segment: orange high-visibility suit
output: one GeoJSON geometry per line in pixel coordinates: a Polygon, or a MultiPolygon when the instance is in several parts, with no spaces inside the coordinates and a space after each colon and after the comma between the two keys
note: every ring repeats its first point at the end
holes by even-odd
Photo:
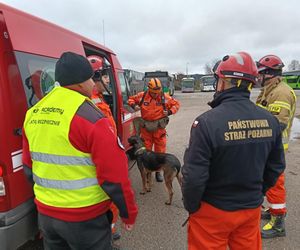
{"type": "MultiPolygon", "coordinates": [[[[109,120],[111,124],[113,130],[116,136],[117,136],[117,128],[113,117],[109,106],[105,101],[103,97],[102,93],[98,92],[95,90],[94,90],[91,98],[93,102],[103,113],[109,120]]],[[[115,233],[116,229],[115,230],[115,225],[118,219],[118,216],[119,212],[115,204],[113,203],[111,203],[110,210],[111,210],[113,214],[112,227],[112,233],[115,233]]]]}
{"type": "MultiPolygon", "coordinates": [[[[282,139],[285,152],[288,148],[288,143],[292,124],[295,112],[296,104],[296,96],[293,90],[285,83],[279,79],[264,87],[261,92],[256,101],[257,105],[267,110],[273,114],[278,119],[280,123],[284,128],[282,135],[282,139]]],[[[284,184],[285,182],[284,172],[278,179],[275,186],[269,189],[266,194],[269,203],[270,209],[270,213],[274,215],[279,215],[286,214],[286,192],[284,184]]]]}
{"type": "MultiPolygon", "coordinates": [[[[140,106],[141,112],[141,117],[146,121],[153,121],[158,120],[165,117],[164,113],[164,107],[168,111],[168,115],[175,114],[178,110],[181,104],[176,100],[168,95],[169,94],[164,94],[165,103],[160,93],[155,99],[149,94],[149,91],[145,92],[147,93],[141,92],[136,95],[129,97],[128,104],[133,107],[136,105],[140,106]]],[[[166,128],[158,128],[156,131],[152,132],[147,131],[145,128],[141,128],[141,136],[145,141],[145,146],[147,150],[152,150],[154,145],[154,152],[161,153],[166,153],[166,128]]]]}

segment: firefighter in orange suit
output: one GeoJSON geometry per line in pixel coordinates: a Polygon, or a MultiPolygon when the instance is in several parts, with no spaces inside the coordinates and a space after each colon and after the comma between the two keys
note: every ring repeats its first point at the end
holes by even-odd
{"type": "Polygon", "coordinates": [[[280,125],[277,119],[267,111],[255,105],[249,98],[252,85],[256,83],[258,75],[257,67],[249,54],[244,51],[233,55],[227,55],[215,65],[214,70],[217,83],[213,101],[209,103],[212,109],[197,117],[192,125],[189,145],[184,156],[184,164],[182,170],[183,178],[182,189],[184,206],[189,213],[188,234],[188,250],[195,250],[207,249],[216,250],[237,249],[258,250],[262,249],[260,230],[260,220],[261,206],[266,191],[275,184],[278,178],[285,168],[284,153],[282,142],[280,125]]]}
{"type": "MultiPolygon", "coordinates": [[[[141,92],[136,95],[129,97],[128,103],[133,109],[137,110],[141,110],[141,116],[143,120],[142,122],[141,135],[145,142],[145,146],[147,150],[152,150],[154,144],[154,152],[161,153],[166,153],[166,137],[167,133],[165,128],[168,123],[168,116],[176,113],[180,107],[180,103],[176,100],[167,94],[163,93],[161,82],[158,78],[151,78],[148,84],[148,90],[144,92],[141,92]]],[[[156,172],[156,182],[162,182],[163,180],[160,172],[156,172]]]]}
{"type": "MultiPolygon", "coordinates": [[[[117,136],[117,128],[111,111],[109,105],[105,101],[103,97],[103,92],[108,91],[109,93],[108,86],[110,82],[108,70],[105,66],[103,58],[95,55],[87,57],[93,69],[94,73],[93,79],[95,83],[95,86],[91,98],[93,102],[103,113],[109,120],[116,136],[117,136]]],[[[112,227],[112,236],[113,240],[117,240],[121,238],[121,234],[117,231],[115,225],[118,219],[119,212],[117,208],[113,202],[110,208],[113,214],[112,227]]]]}
{"type": "MultiPolygon", "coordinates": [[[[279,120],[281,127],[283,144],[285,151],[288,149],[288,144],[290,132],[295,112],[296,104],[296,96],[292,88],[282,81],[282,69],[284,65],[280,58],[274,55],[267,55],[260,59],[258,63],[257,63],[261,81],[263,87],[260,94],[257,99],[257,105],[269,111],[279,120]]],[[[286,193],[284,183],[284,173],[279,178],[275,186],[270,189],[266,194],[267,200],[269,204],[269,208],[262,212],[262,219],[269,219],[269,222],[262,228],[262,238],[272,238],[286,235],[285,226],[284,222],[286,213],[286,193]]]]}

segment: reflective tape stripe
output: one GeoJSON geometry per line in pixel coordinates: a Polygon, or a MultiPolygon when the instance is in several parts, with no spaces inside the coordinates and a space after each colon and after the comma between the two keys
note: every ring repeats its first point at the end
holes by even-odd
{"type": "Polygon", "coordinates": [[[286,105],[290,107],[290,104],[288,102],[275,100],[274,103],[276,103],[286,105]]]}
{"type": "Polygon", "coordinates": [[[288,137],[284,137],[283,135],[282,140],[283,145],[284,144],[288,144],[289,142],[289,138],[288,137]]]}
{"type": "Polygon", "coordinates": [[[89,157],[83,157],[69,156],[65,156],[50,154],[34,152],[31,152],[31,156],[32,160],[33,160],[46,163],[61,165],[66,165],[85,166],[94,166],[94,163],[93,163],[91,158],[89,157]]]}
{"type": "Polygon", "coordinates": [[[289,103],[285,102],[276,101],[270,105],[274,105],[287,108],[289,110],[291,110],[291,105],[289,103]]]}
{"type": "Polygon", "coordinates": [[[264,106],[259,103],[256,104],[256,105],[264,109],[266,109],[268,108],[264,106]]]}
{"type": "Polygon", "coordinates": [[[275,209],[282,209],[286,207],[286,203],[278,204],[271,204],[270,202],[269,206],[270,208],[275,209]]]}
{"type": "Polygon", "coordinates": [[[103,101],[99,98],[93,98],[92,101],[94,104],[100,103],[103,101]]]}
{"type": "Polygon", "coordinates": [[[34,182],[38,185],[46,188],[50,188],[66,190],[71,190],[84,188],[96,185],[98,185],[98,183],[97,178],[88,178],[77,180],[54,180],[43,178],[41,178],[33,174],[33,178],[34,182]]]}
{"type": "Polygon", "coordinates": [[[297,101],[297,98],[295,93],[292,89],[291,92],[294,98],[295,102],[297,101]]]}

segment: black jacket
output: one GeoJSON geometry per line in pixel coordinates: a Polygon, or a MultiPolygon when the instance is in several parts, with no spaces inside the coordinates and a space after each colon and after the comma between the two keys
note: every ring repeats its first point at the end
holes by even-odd
{"type": "Polygon", "coordinates": [[[214,100],[210,104],[213,109],[197,117],[192,126],[189,145],[184,156],[184,165],[182,169],[183,177],[182,191],[186,210],[191,213],[196,212],[200,207],[202,200],[220,209],[230,211],[249,208],[256,208],[262,204],[263,196],[267,189],[274,185],[278,177],[285,169],[284,149],[282,145],[280,125],[277,119],[267,111],[257,106],[249,100],[249,92],[237,88],[233,88],[216,95],[214,100]]]}

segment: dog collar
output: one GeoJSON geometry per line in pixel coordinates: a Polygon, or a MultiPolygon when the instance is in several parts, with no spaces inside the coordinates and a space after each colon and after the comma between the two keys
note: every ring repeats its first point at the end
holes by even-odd
{"type": "Polygon", "coordinates": [[[137,155],[139,155],[137,154],[141,151],[145,151],[147,149],[144,147],[142,147],[137,150],[136,151],[134,154],[137,155]]]}

